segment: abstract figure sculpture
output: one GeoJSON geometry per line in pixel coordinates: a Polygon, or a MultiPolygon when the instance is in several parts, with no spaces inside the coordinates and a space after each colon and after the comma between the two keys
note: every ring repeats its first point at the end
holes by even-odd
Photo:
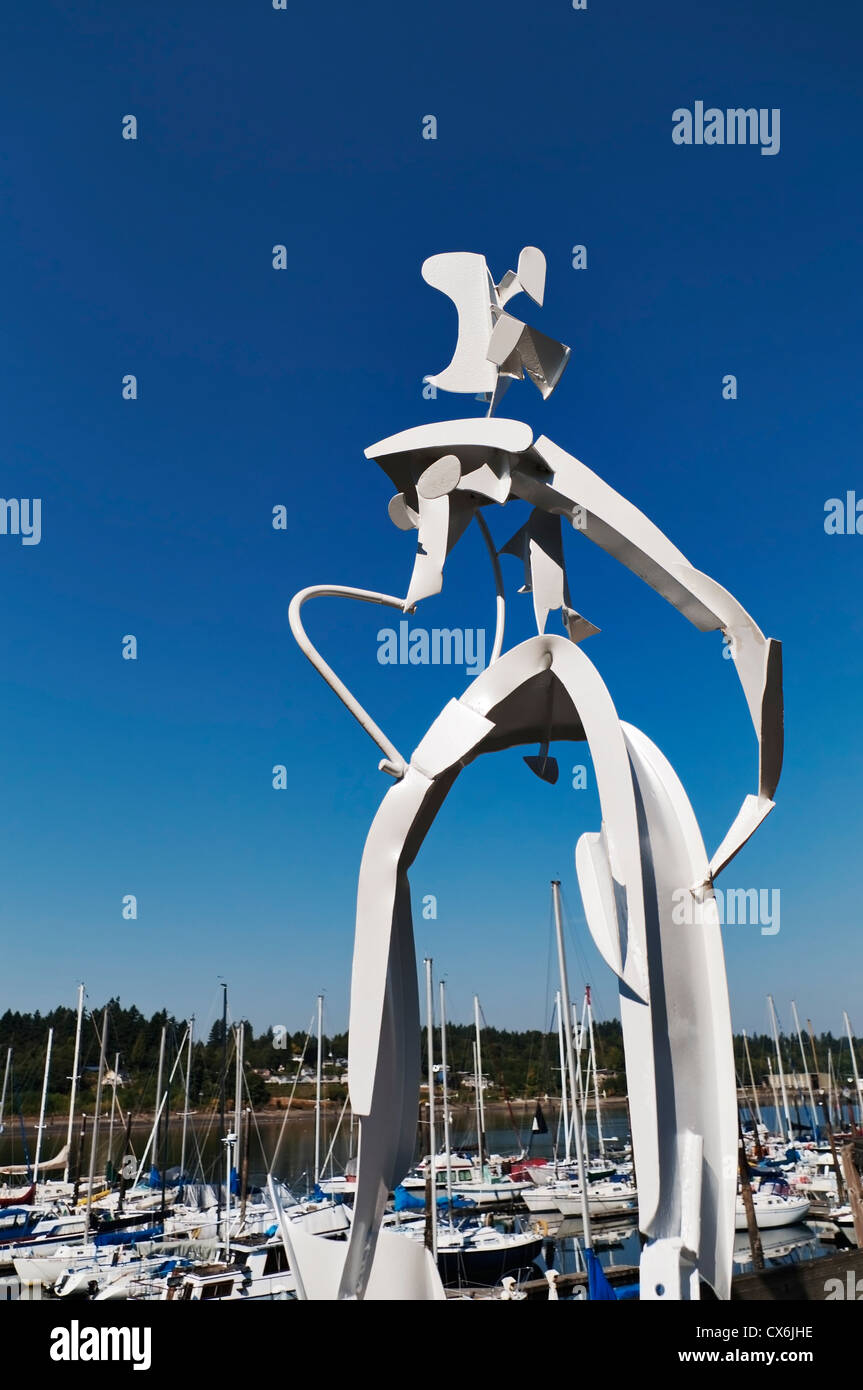
{"type": "Polygon", "coordinates": [[[437,254],[423,265],[423,279],[456,302],[459,338],[452,362],[430,381],[444,390],[484,395],[489,415],[410,428],[365,450],[398,488],[388,511],[397,527],[418,531],[417,554],[405,599],[341,585],[305,589],[291,601],[290,620],[295,640],[385,754],[379,766],[394,778],[369,831],[359,877],[351,1001],[349,1081],[352,1107],[361,1124],[354,1216],[347,1245],[297,1235],[293,1251],[308,1297],[440,1297],[436,1274],[412,1243],[379,1230],[388,1192],[400,1181],[413,1159],[418,1083],[418,998],[408,870],[457,775],[482,753],[538,742],[527,764],[548,781],[557,778],[550,742],[586,739],[593,760],[602,813],[600,830],[580,836],[574,856],[590,934],[619,981],[641,1228],[647,1239],[641,1261],[641,1298],[697,1299],[701,1277],[723,1298],[729,1298],[736,1184],[737,1121],[729,1003],[713,882],[771,810],[782,761],[781,649],[724,588],[694,567],[651,521],[581,462],[521,422],[492,415],[509,383],[527,375],[547,398],[569,361],[569,349],[513,318],[504,308],[519,291],[542,304],[546,259],[530,246],[496,285],[482,256],[470,253],[437,254]],[[701,630],[724,632],[758,737],[758,791],[746,796],[723,841],[708,860],[694,812],[670,764],[641,731],[620,721],[602,677],[578,644],[599,630],[570,605],[561,535],[564,520],[643,579],[701,630]],[[497,623],[490,664],[434,721],[408,760],[400,754],[313,647],[302,626],[301,607],[311,596],[338,595],[408,610],[440,590],[446,556],[475,517],[489,550],[497,589],[497,623]],[[503,549],[522,558],[538,635],[503,653],[505,604],[500,565],[481,509],[514,499],[531,504],[529,519],[503,549]],[[686,927],[677,926],[671,912],[683,889],[692,896],[686,927]],[[545,634],[549,616],[560,610],[563,635],[545,634]]]}

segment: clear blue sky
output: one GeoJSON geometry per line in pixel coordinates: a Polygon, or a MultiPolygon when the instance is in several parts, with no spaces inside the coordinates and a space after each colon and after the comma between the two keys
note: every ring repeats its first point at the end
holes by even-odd
{"type": "MultiPolygon", "coordinates": [[[[3,495],[42,498],[42,543],[0,535],[2,717],[2,1007],[45,1008],[73,997],[82,976],[91,996],[212,1018],[219,974],[229,979],[233,1014],[301,1028],[325,988],[331,1029],[346,1023],[356,877],[366,829],[387,786],[374,748],[296,650],[286,620],[291,594],[314,581],[406,591],[414,542],[387,521],[390,484],[362,449],[402,427],[482,411],[469,397],[421,398],[421,379],[450,360],[453,309],[419,278],[422,259],[442,250],[481,250],[498,277],[529,242],[548,255],[547,303],[527,317],[574,349],[564,382],[546,405],[528,384],[512,387],[502,411],[553,437],[641,506],[698,566],[726,585],[785,650],[787,759],[776,811],[721,882],[781,890],[781,933],[725,929],[735,1025],[764,1029],[767,990],[788,1024],[792,996],[818,1027],[839,1031],[843,1006],[863,1031],[860,925],[863,536],[826,536],[824,501],[863,488],[860,443],[860,13],[856,6],[731,0],[719,7],[591,0],[585,13],[554,3],[272,6],[269,0],[67,5],[48,1],[4,16],[2,85],[3,495]],[[674,145],[671,112],[695,104],[781,109],[781,150],[674,145]],[[138,376],[139,400],[121,400],[123,374],[138,376]],[[138,662],[120,659],[124,634],[138,637],[138,662]],[[121,897],[138,895],[138,920],[122,920],[121,897]],[[289,271],[272,270],[274,244],[288,247],[289,271]],[[588,246],[588,269],[571,269],[572,245],[588,246]],[[275,763],[288,765],[289,789],[271,788],[275,763]],[[724,374],[738,376],[739,399],[722,400],[724,374]],[[138,117],[138,141],[120,138],[125,114],[138,117]],[[272,530],[272,507],[288,506],[288,530],[272,530]],[[438,117],[437,141],[420,138],[424,115],[438,117]]],[[[412,874],[416,896],[437,895],[438,921],[417,920],[418,946],[450,980],[452,1017],[466,1018],[476,989],[490,1023],[521,1028],[547,1022],[550,878],[562,878],[571,923],[606,1017],[617,1013],[614,982],[587,942],[574,875],[574,841],[599,823],[595,792],[539,783],[514,752],[481,760],[458,783],[412,874]]],[[[660,745],[682,775],[712,851],[756,778],[754,733],[718,635],[704,636],[586,540],[567,539],[573,604],[603,630],[587,644],[620,710],[660,745]]],[[[410,749],[465,676],[451,669],[378,665],[379,610],[331,602],[308,610],[309,629],[400,747],[410,749]]],[[[474,529],[449,559],[443,592],[414,621],[491,628],[494,610],[487,562],[474,529]]],[[[509,637],[530,635],[530,599],[512,598],[509,637]]],[[[488,518],[501,544],[523,519],[513,506],[488,518]]],[[[577,746],[556,749],[564,770],[588,759],[577,746]]]]}

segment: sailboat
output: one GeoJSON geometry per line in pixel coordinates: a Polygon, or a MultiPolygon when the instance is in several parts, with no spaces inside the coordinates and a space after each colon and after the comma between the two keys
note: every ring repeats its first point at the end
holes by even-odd
{"type": "MultiPolygon", "coordinates": [[[[753,1206],[758,1229],[767,1229],[798,1224],[805,1220],[811,1204],[808,1198],[794,1193],[786,1181],[778,1180],[762,1180],[758,1188],[752,1192],[753,1206]]],[[[738,1193],[735,1212],[735,1230],[742,1231],[747,1230],[747,1219],[742,1197],[738,1193]]]]}
{"type": "MultiPolygon", "coordinates": [[[[431,1168],[434,1175],[435,1193],[465,1199],[484,1209],[509,1207],[532,1188],[530,1178],[516,1179],[509,1170],[510,1166],[500,1155],[487,1153],[483,1085],[479,997],[474,995],[475,1040],[473,1045],[475,1102],[478,1146],[476,1155],[451,1150],[447,1140],[443,1153],[426,1156],[403,1179],[401,1186],[407,1193],[425,1191],[431,1168]]],[[[445,1048],[445,1024],[442,1022],[442,1044],[445,1048]]],[[[433,1084],[433,1074],[429,1080],[430,1095],[433,1084]]]]}
{"type": "Polygon", "coordinates": [[[407,1195],[419,1188],[434,1195],[434,1209],[421,1219],[405,1217],[398,1192],[395,1212],[384,1218],[383,1227],[430,1248],[444,1285],[483,1285],[496,1283],[502,1277],[530,1267],[542,1249],[542,1237],[537,1231],[524,1228],[516,1216],[506,1227],[494,1225],[491,1211],[486,1210],[485,1216],[467,1215],[460,1208],[470,1204],[478,1207],[509,1206],[530,1184],[513,1180],[503,1169],[501,1160],[487,1154],[482,1082],[480,1011],[478,996],[474,996],[475,1040],[473,1046],[476,1093],[478,1158],[453,1153],[451,1148],[446,1063],[446,1016],[444,983],[440,982],[442,1068],[441,1072],[444,1127],[443,1154],[435,1152],[435,1083],[432,960],[426,959],[429,1122],[429,1155],[406,1177],[400,1192],[407,1195]]]}
{"type": "Polygon", "coordinates": [[[601,1125],[590,990],[586,988],[582,1025],[575,1030],[570,1004],[559,883],[554,880],[552,890],[561,987],[556,998],[561,1069],[561,1086],[566,1150],[562,1172],[559,1164],[546,1165],[545,1171],[533,1166],[528,1171],[534,1186],[523,1194],[523,1200],[532,1212],[559,1212],[563,1217],[580,1216],[585,1225],[585,1236],[589,1240],[589,1218],[634,1213],[637,1209],[637,1190],[629,1175],[606,1160],[601,1125]],[[584,1102],[592,1070],[597,1118],[598,1157],[592,1162],[588,1152],[584,1102]],[[582,1077],[580,1055],[589,1037],[587,1078],[582,1077]],[[575,1172],[572,1165],[570,1144],[574,1136],[576,1143],[575,1172]]]}
{"type": "MultiPolygon", "coordinates": [[[[523,1228],[516,1217],[510,1230],[503,1229],[468,1218],[462,1221],[440,1222],[437,1233],[437,1264],[444,1286],[472,1286],[493,1285],[505,1276],[530,1267],[541,1254],[544,1236],[539,1231],[523,1228]]],[[[425,1238],[425,1220],[399,1222],[397,1218],[385,1217],[382,1228],[399,1231],[407,1237],[421,1244],[425,1238]]]]}

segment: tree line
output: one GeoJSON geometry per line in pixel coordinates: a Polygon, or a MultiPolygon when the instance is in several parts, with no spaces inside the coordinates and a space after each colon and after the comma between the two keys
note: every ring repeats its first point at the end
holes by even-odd
{"type": "MultiPolygon", "coordinates": [[[[54,1030],[46,1112],[50,1115],[67,1110],[73,1069],[76,1009],[60,1006],[44,1014],[8,1010],[0,1016],[0,1075],[5,1068],[7,1050],[13,1053],[4,1117],[8,1123],[15,1114],[32,1115],[39,1109],[48,1030],[54,1030]]],[[[163,1029],[166,1041],[165,1083],[181,1049],[184,1054],[171,1086],[171,1109],[182,1106],[185,1081],[187,1023],[161,1009],[149,1016],[113,997],[108,1002],[107,1067],[113,1070],[116,1057],[123,1083],[117,1094],[124,1111],[150,1110],[155,1105],[159,1054],[163,1029]]],[[[529,1098],[560,1094],[559,1047],[557,1033],[485,1027],[482,1032],[482,1069],[491,1097],[529,1098]]],[[[256,1035],[250,1023],[242,1023],[247,1090],[254,1106],[266,1106],[272,1094],[286,1094],[289,1087],[268,1085],[262,1071],[275,1077],[295,1077],[301,1063],[313,1073],[317,1064],[317,1041],[302,1031],[274,1035],[272,1027],[256,1035]]],[[[229,1108],[233,1099],[235,1034],[229,1023],[227,1041],[219,1018],[204,1037],[193,1041],[190,1075],[190,1108],[203,1109],[218,1102],[224,1073],[229,1108]]],[[[601,1090],[608,1096],[625,1094],[626,1083],[622,1033],[618,1019],[595,1023],[595,1050],[601,1090]]],[[[97,1079],[103,1006],[85,1012],[79,1066],[79,1110],[93,1104],[97,1079]]],[[[847,1039],[826,1032],[804,1041],[807,1070],[827,1071],[829,1054],[839,1084],[847,1084],[853,1071],[847,1039]]],[[[452,1023],[447,1028],[448,1062],[452,1089],[466,1091],[473,1072],[474,1025],[452,1023]]],[[[348,1049],[346,1032],[323,1037],[322,1068],[329,1091],[344,1094],[341,1081],[348,1049]]],[[[765,1034],[748,1037],[749,1052],[757,1085],[767,1077],[770,1063],[777,1070],[773,1038],[765,1034]]],[[[786,1073],[804,1071],[797,1036],[782,1036],[780,1043],[786,1073]]],[[[741,1035],[733,1043],[739,1084],[749,1087],[749,1077],[741,1035]]],[[[435,1053],[440,1059],[440,1032],[435,1030],[435,1053]]],[[[425,1033],[418,1040],[425,1066],[425,1033]]]]}

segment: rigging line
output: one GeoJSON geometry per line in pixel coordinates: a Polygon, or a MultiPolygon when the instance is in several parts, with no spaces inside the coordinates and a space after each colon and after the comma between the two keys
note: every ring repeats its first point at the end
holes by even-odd
{"type": "MultiPolygon", "coordinates": [[[[537,1045],[534,1035],[536,1030],[530,1029],[528,1033],[529,1040],[527,1054],[524,1087],[526,1092],[529,1088],[530,1079],[535,1075],[534,1063],[534,1059],[537,1046],[539,1046],[541,1054],[544,1054],[544,1042],[540,1033],[540,1043],[537,1045]]],[[[539,1060],[542,1061],[542,1055],[539,1060]]]]}
{"type": "MultiPolygon", "coordinates": [[[[198,1159],[198,1168],[202,1182],[207,1182],[207,1171],[204,1164],[204,1149],[206,1148],[218,1117],[218,1095],[210,1103],[209,1112],[205,1109],[204,1114],[208,1119],[201,1136],[203,1143],[203,1148],[198,1136],[197,1128],[193,1129],[194,1141],[198,1159]]],[[[218,1170],[221,1172],[221,1162],[218,1170]]]]}
{"type": "Polygon", "coordinates": [[[220,993],[222,989],[223,977],[219,976],[216,980],[220,981],[216,984],[210,1003],[201,1015],[202,1019],[216,1021],[221,1021],[221,1000],[220,993]]]}
{"type": "Polygon", "coordinates": [[[345,1114],[349,1101],[349,1093],[346,1097],[335,1128],[329,1149],[321,1165],[321,1174],[324,1173],[332,1155],[341,1124],[345,1114]]]}
{"type": "MultiPolygon", "coordinates": [[[[554,1017],[554,1006],[552,1002],[552,971],[553,917],[551,904],[549,904],[547,923],[547,956],[545,994],[543,1020],[550,1015],[554,1017]]],[[[551,1046],[547,1032],[543,1037],[542,1060],[545,1066],[545,1076],[548,1080],[551,1046]]]]}
{"type": "MultiPolygon", "coordinates": [[[[191,1132],[197,1158],[197,1172],[199,1173],[201,1182],[206,1182],[206,1175],[202,1145],[201,1139],[205,1148],[216,1117],[216,1106],[218,1097],[211,1104],[208,1122],[203,1126],[200,1138],[197,1124],[191,1127],[191,1132]]],[[[206,1106],[203,1111],[203,1116],[206,1120],[208,1112],[206,1106]]],[[[196,1048],[201,1045],[197,1043],[196,1048]]],[[[190,1094],[190,1102],[192,1098],[190,1094]]]]}
{"type": "MultiPolygon", "coordinates": [[[[557,1009],[556,1000],[557,989],[553,982],[553,977],[557,959],[553,903],[549,897],[547,920],[547,959],[545,1017],[551,1016],[550,1032],[546,1035],[544,1045],[544,1055],[546,1062],[546,1078],[549,1083],[553,1082],[555,1047],[551,1039],[555,1026],[554,1021],[557,1009]]],[[[553,1094],[553,1087],[546,1086],[546,1091],[553,1094]]]]}
{"type": "Polygon", "coordinates": [[[547,1030],[543,1032],[543,1042],[542,1061],[543,1069],[541,1078],[544,1083],[541,1087],[542,1092],[547,1098],[554,1095],[553,1080],[554,1067],[552,1062],[551,1039],[554,1034],[556,1011],[556,1002],[550,1005],[550,1015],[548,1011],[548,1000],[547,1002],[547,1015],[549,1022],[547,1030]]]}
{"type": "Polygon", "coordinates": [[[258,1143],[258,1149],[263,1159],[264,1156],[263,1138],[258,1120],[249,1090],[247,1078],[244,1078],[244,1087],[249,1104],[249,1109],[254,1130],[258,1143]]]}
{"type": "Polygon", "coordinates": [[[248,1101],[255,1133],[257,1137],[259,1152],[262,1161],[266,1164],[266,1158],[262,1132],[250,1091],[248,1078],[245,1067],[242,1082],[245,1094],[248,1101]]]}
{"type": "Polygon", "coordinates": [[[316,1014],[314,1011],[308,1026],[306,1037],[289,1098],[273,1155],[269,1165],[269,1173],[276,1177],[276,1162],[280,1153],[288,1120],[305,1059],[306,1053],[312,1036],[312,1032],[315,1027],[316,1014]]]}
{"type": "MultiPolygon", "coordinates": [[[[220,1117],[219,1112],[219,1094],[210,1099],[208,1110],[209,1119],[203,1133],[203,1141],[206,1146],[220,1117]]],[[[221,1182],[222,1155],[220,1149],[216,1154],[215,1158],[210,1160],[209,1168],[204,1168],[203,1157],[199,1150],[199,1156],[201,1156],[201,1172],[203,1181],[208,1181],[208,1174],[212,1176],[215,1168],[215,1182],[221,1182]]]]}
{"type": "MultiPolygon", "coordinates": [[[[597,977],[597,970],[592,970],[578,936],[575,931],[575,922],[567,907],[566,898],[562,891],[562,902],[564,923],[573,945],[578,967],[581,971],[584,985],[593,977],[597,977]]],[[[608,1020],[610,1016],[605,1006],[604,989],[591,985],[591,995],[595,1006],[594,1011],[595,1022],[599,1016],[608,1020]]],[[[580,921],[585,925],[583,921],[583,914],[580,921]]]]}
{"type": "MultiPolygon", "coordinates": [[[[490,1050],[497,1053],[497,1064],[500,1087],[503,1091],[505,1101],[509,1115],[512,1128],[518,1142],[520,1149],[524,1148],[522,1136],[517,1124],[506,1084],[504,1080],[502,1059],[503,1053],[503,1046],[502,1041],[498,1041],[496,1049],[492,1043],[490,1050]]],[[[490,1026],[485,1015],[483,1007],[479,1002],[479,1012],[482,1023],[487,1032],[490,1026]]],[[[482,1084],[481,1076],[478,1081],[482,1084]]]]}

